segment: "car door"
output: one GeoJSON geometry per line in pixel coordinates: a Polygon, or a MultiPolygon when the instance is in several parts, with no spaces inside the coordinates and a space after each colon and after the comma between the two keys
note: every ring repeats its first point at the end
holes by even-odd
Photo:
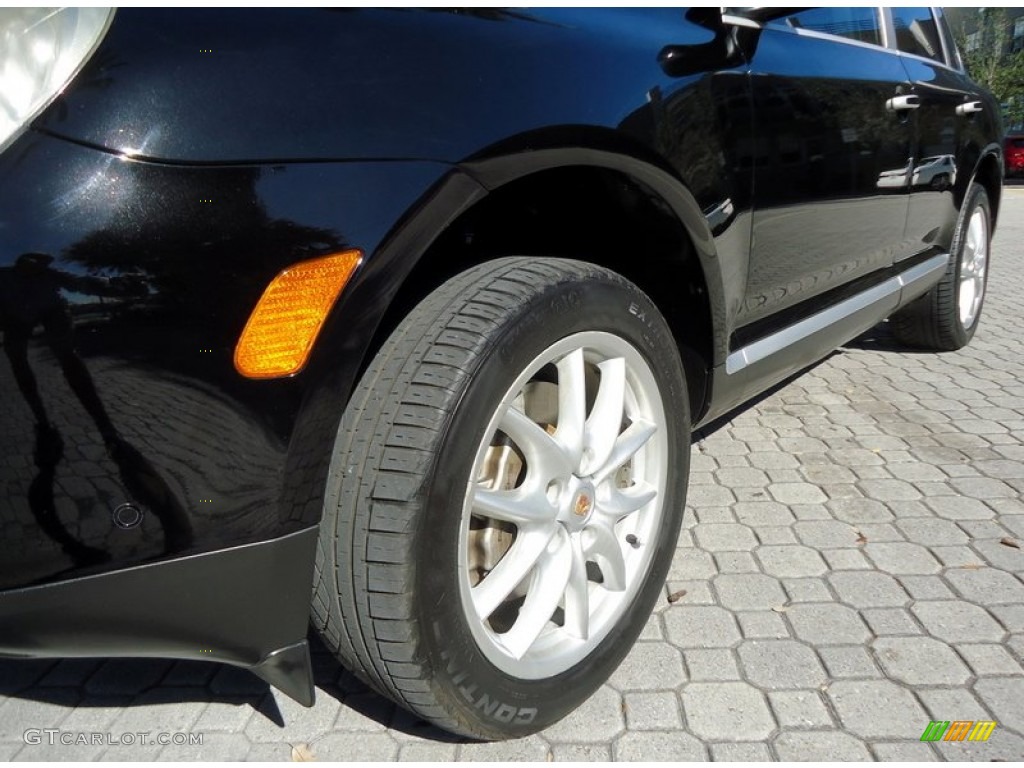
{"type": "Polygon", "coordinates": [[[882,18],[877,8],[815,8],[780,14],[765,21],[750,63],[759,148],[755,157],[755,205],[751,259],[745,302],[735,345],[759,337],[788,313],[796,318],[818,310],[855,281],[891,266],[905,248],[902,239],[907,209],[912,122],[900,98],[909,87],[899,56],[886,49],[882,18]]]}
{"type": "Polygon", "coordinates": [[[912,154],[911,184],[906,238],[912,249],[904,253],[906,257],[943,250],[950,241],[957,216],[957,208],[970,180],[962,175],[972,171],[985,136],[994,134],[992,106],[964,72],[946,24],[937,8],[892,8],[887,22],[891,24],[891,40],[899,51],[911,85],[916,139],[912,154]]]}

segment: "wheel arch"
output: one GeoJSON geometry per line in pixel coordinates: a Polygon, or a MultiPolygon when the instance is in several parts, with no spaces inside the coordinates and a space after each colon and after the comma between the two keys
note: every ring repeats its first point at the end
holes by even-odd
{"type": "Polygon", "coordinates": [[[983,149],[973,175],[973,180],[985,188],[992,210],[992,226],[994,231],[1000,209],[1003,180],[1003,163],[1001,150],[998,144],[991,144],[983,149]]]}
{"type": "Polygon", "coordinates": [[[691,414],[695,420],[704,412],[709,391],[706,383],[710,369],[725,356],[727,336],[724,330],[723,291],[712,235],[696,201],[678,178],[644,159],[607,149],[563,147],[519,151],[519,142],[502,146],[503,152],[479,156],[461,164],[460,169],[484,189],[432,233],[423,232],[415,217],[404,226],[421,232],[414,253],[404,253],[400,282],[382,315],[363,361],[363,368],[412,307],[452,275],[485,261],[511,255],[556,256],[586,260],[622,274],[648,294],[666,317],[682,352],[691,391],[691,414]]]}
{"type": "Polygon", "coordinates": [[[455,167],[423,194],[373,250],[329,317],[305,373],[303,402],[291,435],[280,500],[283,516],[292,520],[316,524],[322,516],[320,489],[325,487],[340,418],[356,385],[385,341],[414,306],[453,275],[480,263],[510,255],[562,256],[589,261],[622,274],[648,294],[664,314],[682,352],[689,391],[691,420],[695,423],[705,414],[711,393],[711,369],[726,357],[727,339],[722,281],[708,223],[687,188],[667,170],[623,153],[597,149],[561,148],[496,154],[455,167]],[[545,245],[543,225],[517,233],[525,253],[515,253],[499,238],[500,228],[483,233],[499,240],[493,247],[476,248],[464,238],[478,220],[499,226],[505,200],[528,200],[532,191],[545,190],[543,214],[553,212],[569,192],[585,189],[588,203],[602,198],[611,185],[639,207],[617,233],[624,237],[649,220],[670,236],[660,243],[662,260],[635,259],[635,249],[604,248],[599,255],[578,252],[552,253],[545,245]],[[685,290],[687,301],[672,301],[685,290]]]}

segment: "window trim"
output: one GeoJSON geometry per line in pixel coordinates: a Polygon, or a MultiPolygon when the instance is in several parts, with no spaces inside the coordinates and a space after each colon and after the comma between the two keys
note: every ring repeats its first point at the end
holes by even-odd
{"type": "Polygon", "coordinates": [[[942,34],[939,28],[939,24],[944,22],[944,16],[937,12],[936,7],[927,7],[936,26],[936,31],[942,51],[942,60],[903,51],[899,49],[896,41],[895,26],[892,13],[892,8],[885,6],[882,10],[888,32],[888,36],[891,43],[888,47],[899,56],[924,62],[933,66],[937,65],[958,73],[963,73],[965,70],[963,64],[957,65],[957,57],[948,48],[945,35],[942,34]]]}
{"type": "Polygon", "coordinates": [[[956,59],[955,52],[949,49],[949,42],[952,42],[952,37],[942,33],[945,23],[944,14],[936,7],[931,7],[930,10],[943,53],[943,60],[948,66],[952,66],[956,59]]]}
{"type": "Polygon", "coordinates": [[[764,23],[764,28],[779,32],[832,41],[879,51],[891,50],[885,28],[886,19],[888,15],[885,8],[873,7],[876,19],[879,23],[879,32],[882,39],[881,44],[876,44],[806,28],[772,23],[790,14],[782,14],[776,18],[764,23]]]}
{"type": "Polygon", "coordinates": [[[879,45],[811,29],[771,23],[785,17],[785,13],[776,18],[765,22],[763,28],[786,34],[792,34],[881,51],[886,51],[902,57],[921,61],[934,66],[940,66],[962,75],[966,70],[961,58],[948,48],[945,35],[940,32],[938,24],[945,23],[944,14],[937,12],[937,7],[927,7],[936,26],[936,30],[942,52],[942,60],[899,50],[897,42],[894,20],[891,7],[873,7],[879,22],[879,29],[882,41],[879,45]]]}

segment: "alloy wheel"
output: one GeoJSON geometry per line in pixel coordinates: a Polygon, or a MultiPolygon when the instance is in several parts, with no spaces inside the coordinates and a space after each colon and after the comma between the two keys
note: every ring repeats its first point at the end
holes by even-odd
{"type": "Polygon", "coordinates": [[[653,372],[641,354],[626,340],[605,332],[585,332],[560,340],[533,360],[511,386],[489,422],[476,457],[464,503],[460,533],[460,598],[475,640],[488,659],[501,670],[521,679],[538,679],[562,673],[584,659],[620,622],[643,583],[654,556],[668,472],[664,406],[653,372]]]}
{"type": "Polygon", "coordinates": [[[988,222],[985,210],[978,208],[973,213],[969,222],[961,254],[960,262],[958,305],[960,321],[965,330],[972,327],[979,313],[985,290],[989,243],[988,232],[988,222]]]}

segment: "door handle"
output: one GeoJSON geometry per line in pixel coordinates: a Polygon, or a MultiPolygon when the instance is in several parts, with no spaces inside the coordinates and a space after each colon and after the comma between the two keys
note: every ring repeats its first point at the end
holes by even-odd
{"type": "Polygon", "coordinates": [[[920,96],[912,95],[899,95],[891,98],[886,101],[886,109],[889,111],[901,111],[920,108],[921,104],[920,96]]]}
{"type": "Polygon", "coordinates": [[[982,101],[969,101],[957,106],[955,111],[957,115],[965,115],[972,114],[984,111],[984,107],[982,101]]]}

